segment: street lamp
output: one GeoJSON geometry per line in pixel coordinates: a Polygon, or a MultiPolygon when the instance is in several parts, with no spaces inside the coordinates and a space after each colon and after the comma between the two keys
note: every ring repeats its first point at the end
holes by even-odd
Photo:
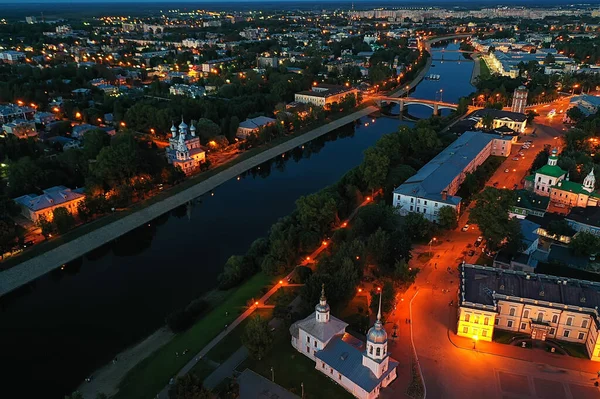
{"type": "Polygon", "coordinates": [[[432,247],[431,249],[432,243],[437,241],[437,239],[438,238],[434,237],[429,241],[429,252],[431,257],[432,255],[432,247]]]}
{"type": "Polygon", "coordinates": [[[476,344],[478,340],[478,336],[476,335],[474,335],[473,338],[473,348],[475,351],[476,347],[476,344]]]}

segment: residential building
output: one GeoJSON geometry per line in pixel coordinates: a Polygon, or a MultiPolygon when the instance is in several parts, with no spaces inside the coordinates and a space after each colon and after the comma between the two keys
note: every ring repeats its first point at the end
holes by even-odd
{"type": "Polygon", "coordinates": [[[522,219],[530,215],[541,217],[545,215],[549,202],[549,197],[538,195],[530,191],[523,189],[515,191],[517,197],[516,204],[510,209],[509,214],[510,217],[515,217],[522,219]]]}
{"type": "Polygon", "coordinates": [[[34,122],[23,119],[16,119],[16,120],[2,125],[3,130],[5,134],[10,134],[20,139],[25,139],[29,137],[37,137],[37,132],[36,127],[34,122]]]}
{"type": "Polygon", "coordinates": [[[32,119],[35,113],[35,109],[31,107],[27,106],[20,106],[13,104],[9,104],[5,105],[0,105],[0,124],[10,122],[16,119],[32,119]]]}
{"type": "Polygon", "coordinates": [[[56,120],[56,116],[54,113],[46,112],[36,112],[33,117],[33,119],[37,124],[41,124],[46,125],[56,120]]]}
{"type": "Polygon", "coordinates": [[[181,169],[185,174],[190,174],[199,169],[201,163],[205,162],[205,150],[200,144],[200,140],[196,133],[196,128],[193,124],[188,130],[188,126],[183,120],[177,129],[174,125],[171,128],[171,136],[169,139],[169,146],[166,151],[168,162],[181,169]]]}
{"type": "Polygon", "coordinates": [[[523,133],[525,130],[527,119],[524,114],[501,110],[493,109],[481,109],[472,113],[469,118],[477,120],[477,127],[479,128],[483,127],[483,123],[484,119],[487,115],[491,115],[493,119],[492,129],[497,129],[502,127],[506,127],[518,133],[523,133]]]}
{"type": "Polygon", "coordinates": [[[569,108],[577,107],[587,116],[591,115],[596,113],[600,107],[600,97],[585,94],[581,95],[572,97],[570,101],[569,108]]]}
{"type": "Polygon", "coordinates": [[[236,135],[237,138],[242,139],[246,139],[249,135],[259,133],[260,129],[273,124],[277,122],[275,119],[263,116],[252,118],[247,119],[239,124],[236,135]]]}
{"type": "Polygon", "coordinates": [[[101,85],[97,85],[97,88],[101,90],[107,95],[117,95],[119,92],[119,88],[116,86],[108,84],[99,84],[101,85]]]}
{"type": "Polygon", "coordinates": [[[26,57],[25,53],[16,51],[3,51],[5,52],[0,52],[0,63],[14,64],[25,61],[26,57]]]}
{"type": "Polygon", "coordinates": [[[570,212],[564,219],[568,224],[572,228],[577,232],[584,232],[593,234],[600,237],[600,208],[596,207],[575,207],[570,210],[570,212]]]}
{"type": "Polygon", "coordinates": [[[23,216],[35,223],[42,217],[49,221],[53,220],[53,211],[59,207],[63,207],[73,214],[77,213],[78,204],[86,198],[83,193],[83,189],[72,190],[64,186],[56,186],[43,190],[42,195],[29,194],[13,199],[21,208],[21,212],[23,216]]]}
{"type": "Polygon", "coordinates": [[[525,86],[520,86],[516,88],[513,94],[511,110],[513,113],[517,113],[524,114],[527,103],[528,91],[525,86]]]}
{"type": "MultiPolygon", "coordinates": [[[[455,141],[424,166],[415,174],[394,190],[393,195],[393,206],[399,209],[400,214],[405,215],[411,212],[421,213],[428,220],[437,221],[440,208],[446,206],[454,207],[459,214],[461,198],[455,195],[465,178],[466,174],[472,172],[490,156],[494,145],[499,149],[504,142],[505,147],[512,145],[511,141],[496,135],[486,134],[476,130],[464,133],[455,141]]],[[[496,151],[510,151],[510,147],[503,150],[496,149],[496,151]]]]}
{"type": "Polygon", "coordinates": [[[363,342],[345,331],[348,324],[330,315],[330,308],[327,303],[323,286],[320,301],[315,307],[315,311],[305,319],[295,322],[290,328],[292,346],[301,353],[310,359],[315,361],[315,368],[341,386],[357,398],[366,399],[377,398],[380,394],[381,389],[387,387],[396,377],[397,361],[389,356],[387,335],[381,320],[381,294],[377,320],[368,332],[365,346],[363,342]]]}
{"type": "Polygon", "coordinates": [[[357,88],[336,85],[324,84],[320,84],[312,87],[311,90],[299,92],[295,94],[295,101],[298,102],[311,104],[323,107],[329,106],[333,103],[341,103],[344,98],[348,95],[356,96],[358,92],[357,88]]]}
{"type": "Polygon", "coordinates": [[[600,320],[598,310],[600,303],[600,283],[554,276],[501,269],[475,265],[464,264],[460,267],[461,283],[459,289],[459,307],[457,325],[457,335],[478,340],[491,341],[495,329],[525,334],[536,340],[554,339],[585,345],[590,359],[594,361],[600,361],[600,343],[599,336],[600,320]]]}
{"type": "Polygon", "coordinates": [[[173,84],[169,89],[171,95],[177,95],[184,96],[192,98],[197,98],[201,97],[205,95],[205,88],[200,86],[189,85],[183,84],[173,84]]]}
{"type": "Polygon", "coordinates": [[[257,58],[257,66],[260,68],[267,68],[265,67],[277,68],[279,65],[280,61],[279,57],[273,56],[261,56],[257,58]]]}
{"type": "Polygon", "coordinates": [[[228,57],[224,58],[206,61],[202,64],[202,72],[207,73],[218,73],[218,68],[221,68],[229,64],[233,63],[236,59],[235,57],[228,57]]]}
{"type": "Polygon", "coordinates": [[[553,149],[546,165],[535,171],[534,174],[525,178],[525,188],[535,192],[536,194],[544,196],[550,196],[550,188],[555,185],[560,181],[564,180],[567,174],[567,172],[562,169],[557,165],[558,159],[557,150],[553,149]]]}

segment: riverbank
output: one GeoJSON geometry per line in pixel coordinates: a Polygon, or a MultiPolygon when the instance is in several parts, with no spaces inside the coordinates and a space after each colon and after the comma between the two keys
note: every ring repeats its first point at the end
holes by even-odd
{"type": "Polygon", "coordinates": [[[209,192],[225,182],[269,160],[369,114],[376,111],[376,107],[370,106],[343,117],[296,137],[292,137],[288,140],[263,151],[234,165],[225,165],[224,170],[172,195],[153,203],[149,199],[149,205],[125,215],[113,215],[119,219],[97,228],[92,225],[92,230],[83,235],[69,241],[31,259],[25,261],[7,270],[0,272],[0,296],[4,295],[89,252],[147,223],[169,211],[209,192]]]}
{"type": "Polygon", "coordinates": [[[481,71],[481,61],[478,55],[476,54],[472,54],[471,57],[473,61],[474,65],[473,70],[470,81],[471,85],[476,86],[477,81],[479,78],[481,71]]]}

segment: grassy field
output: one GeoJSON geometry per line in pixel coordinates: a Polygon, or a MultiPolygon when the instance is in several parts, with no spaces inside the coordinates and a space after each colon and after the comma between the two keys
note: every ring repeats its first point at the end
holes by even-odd
{"type": "Polygon", "coordinates": [[[249,358],[237,369],[241,371],[247,367],[271,380],[271,367],[274,371],[274,379],[276,383],[280,385],[299,396],[302,394],[301,384],[304,384],[304,399],[323,398],[333,398],[337,399],[352,398],[352,395],[336,384],[327,377],[315,369],[315,362],[309,359],[295,350],[291,345],[289,333],[284,329],[277,334],[274,346],[267,356],[261,361],[249,358]]]}
{"type": "Polygon", "coordinates": [[[480,65],[480,76],[479,74],[480,79],[484,79],[490,77],[491,74],[489,69],[486,63],[482,58],[479,59],[480,65]]]}
{"type": "Polygon", "coordinates": [[[581,344],[565,342],[562,341],[557,344],[566,351],[570,356],[585,359],[589,359],[585,345],[581,344]]]}
{"type": "Polygon", "coordinates": [[[258,309],[253,314],[253,315],[247,318],[214,347],[210,350],[206,356],[209,359],[222,364],[227,359],[242,346],[242,342],[241,338],[243,334],[245,327],[252,317],[259,315],[261,318],[269,320],[272,319],[273,309],[258,309]]]}
{"type": "Polygon", "coordinates": [[[119,391],[113,399],[145,399],[154,397],[183,366],[216,336],[226,325],[231,323],[244,310],[249,299],[257,297],[261,288],[272,283],[271,278],[263,274],[259,273],[231,292],[220,305],[212,310],[188,330],[175,336],[171,341],[153,353],[133,368],[123,379],[119,385],[119,391]],[[176,352],[181,353],[186,349],[190,351],[184,356],[175,356],[176,352]]]}

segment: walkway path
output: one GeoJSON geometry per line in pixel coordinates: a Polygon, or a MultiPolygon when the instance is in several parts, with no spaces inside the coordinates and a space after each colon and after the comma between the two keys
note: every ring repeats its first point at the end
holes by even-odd
{"type": "Polygon", "coordinates": [[[471,58],[472,58],[474,65],[470,82],[474,87],[480,74],[480,60],[478,55],[476,54],[472,54],[471,58]]]}
{"type": "Polygon", "coordinates": [[[243,346],[242,346],[235,352],[220,366],[204,380],[203,385],[206,389],[212,390],[217,386],[224,380],[232,375],[235,369],[248,357],[248,353],[247,349],[243,346]]]}
{"type": "MultiPolygon", "coordinates": [[[[191,360],[174,376],[174,380],[187,374],[196,364],[204,356],[243,321],[253,313],[256,308],[271,307],[271,305],[266,305],[268,300],[280,287],[291,286],[298,286],[298,284],[288,284],[287,281],[293,275],[294,271],[291,271],[284,279],[280,280],[280,283],[274,286],[257,301],[256,305],[249,308],[237,318],[225,329],[211,341],[191,360]]],[[[328,241],[323,241],[321,246],[303,260],[301,264],[309,266],[320,253],[325,250],[329,243],[328,241]]],[[[345,228],[349,222],[356,214],[359,208],[372,203],[373,198],[367,197],[352,213],[347,220],[341,222],[340,228],[345,228]]],[[[157,395],[161,399],[168,399],[168,391],[169,387],[168,385],[157,395]]],[[[372,194],[374,198],[382,192],[379,190],[372,194]]]]}
{"type": "Polygon", "coordinates": [[[107,225],[99,228],[36,257],[26,261],[10,269],[0,272],[0,297],[93,250],[174,209],[210,191],[229,180],[269,160],[364,116],[377,111],[377,107],[368,107],[346,116],[294,138],[243,161],[187,189],[107,225]]]}

